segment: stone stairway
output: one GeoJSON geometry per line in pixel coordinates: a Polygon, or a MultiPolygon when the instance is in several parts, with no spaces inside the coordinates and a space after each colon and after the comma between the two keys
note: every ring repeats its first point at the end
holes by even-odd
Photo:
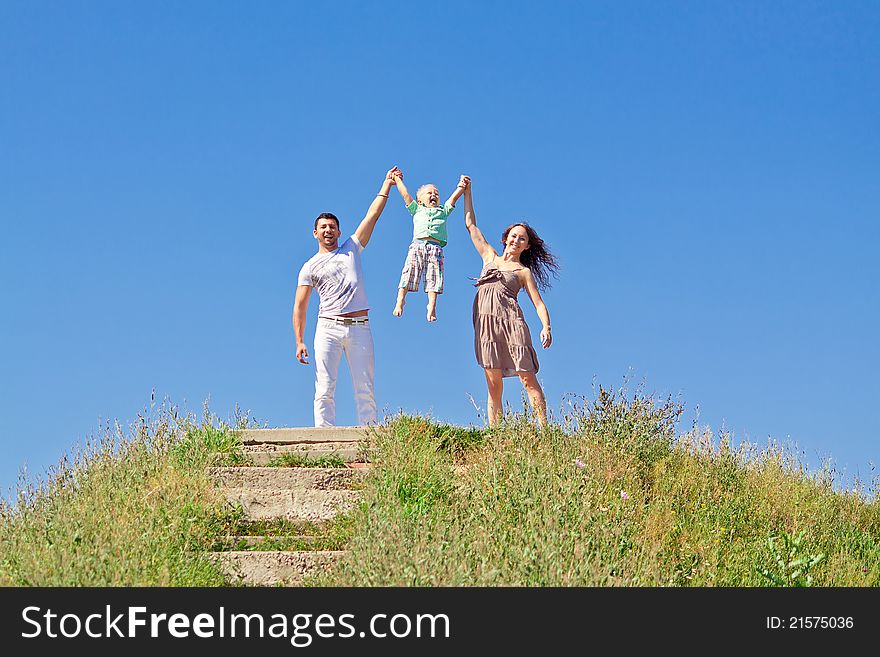
{"type": "Polygon", "coordinates": [[[359,427],[251,429],[240,432],[248,465],[208,468],[232,508],[240,507],[245,521],[257,527],[271,527],[272,523],[285,525],[282,534],[268,530],[224,537],[225,549],[219,549],[213,553],[232,582],[256,586],[297,586],[305,577],[329,570],[344,552],[321,549],[321,527],[340,513],[352,509],[359,497],[358,484],[368,468],[368,455],[362,446],[366,429],[359,427]],[[334,463],[334,467],[310,467],[328,462],[334,463]],[[278,544],[289,544],[292,548],[277,549],[278,544]],[[301,535],[295,530],[302,526],[307,533],[301,535]],[[299,464],[307,467],[291,467],[285,463],[299,464]]]}

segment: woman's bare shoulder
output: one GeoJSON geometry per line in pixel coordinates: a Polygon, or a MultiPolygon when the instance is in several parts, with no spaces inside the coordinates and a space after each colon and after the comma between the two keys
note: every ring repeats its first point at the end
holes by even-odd
{"type": "Polygon", "coordinates": [[[531,271],[528,267],[523,266],[520,270],[517,271],[517,274],[521,283],[523,287],[527,287],[534,284],[534,279],[533,275],[531,271]]]}

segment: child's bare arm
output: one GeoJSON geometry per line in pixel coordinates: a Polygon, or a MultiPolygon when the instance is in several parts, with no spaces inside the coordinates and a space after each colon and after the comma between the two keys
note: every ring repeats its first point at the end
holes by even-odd
{"type": "Polygon", "coordinates": [[[445,205],[454,205],[464,192],[466,188],[470,181],[469,176],[462,175],[458,184],[456,188],[450,196],[445,205]]]}
{"type": "Polygon", "coordinates": [[[395,184],[405,203],[408,207],[412,203],[413,199],[406,187],[403,181],[403,177],[402,172],[397,172],[394,176],[395,184]]]}

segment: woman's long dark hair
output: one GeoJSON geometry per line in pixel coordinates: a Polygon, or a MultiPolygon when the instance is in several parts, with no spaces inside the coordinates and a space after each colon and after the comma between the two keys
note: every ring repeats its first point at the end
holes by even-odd
{"type": "Polygon", "coordinates": [[[506,239],[511,229],[519,225],[526,230],[529,242],[529,248],[521,253],[520,262],[530,270],[540,290],[550,289],[551,284],[550,280],[551,274],[554,278],[558,278],[559,265],[556,258],[531,226],[523,222],[518,222],[507,227],[502,234],[502,244],[506,246],[506,239]]]}

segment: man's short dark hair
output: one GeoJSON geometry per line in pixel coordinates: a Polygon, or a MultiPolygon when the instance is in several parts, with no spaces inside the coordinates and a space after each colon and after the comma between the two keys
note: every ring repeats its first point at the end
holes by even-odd
{"type": "Polygon", "coordinates": [[[334,221],[338,230],[340,229],[339,219],[333,214],[328,212],[323,213],[319,214],[315,221],[314,225],[314,229],[317,229],[318,222],[322,219],[330,219],[334,221]]]}

